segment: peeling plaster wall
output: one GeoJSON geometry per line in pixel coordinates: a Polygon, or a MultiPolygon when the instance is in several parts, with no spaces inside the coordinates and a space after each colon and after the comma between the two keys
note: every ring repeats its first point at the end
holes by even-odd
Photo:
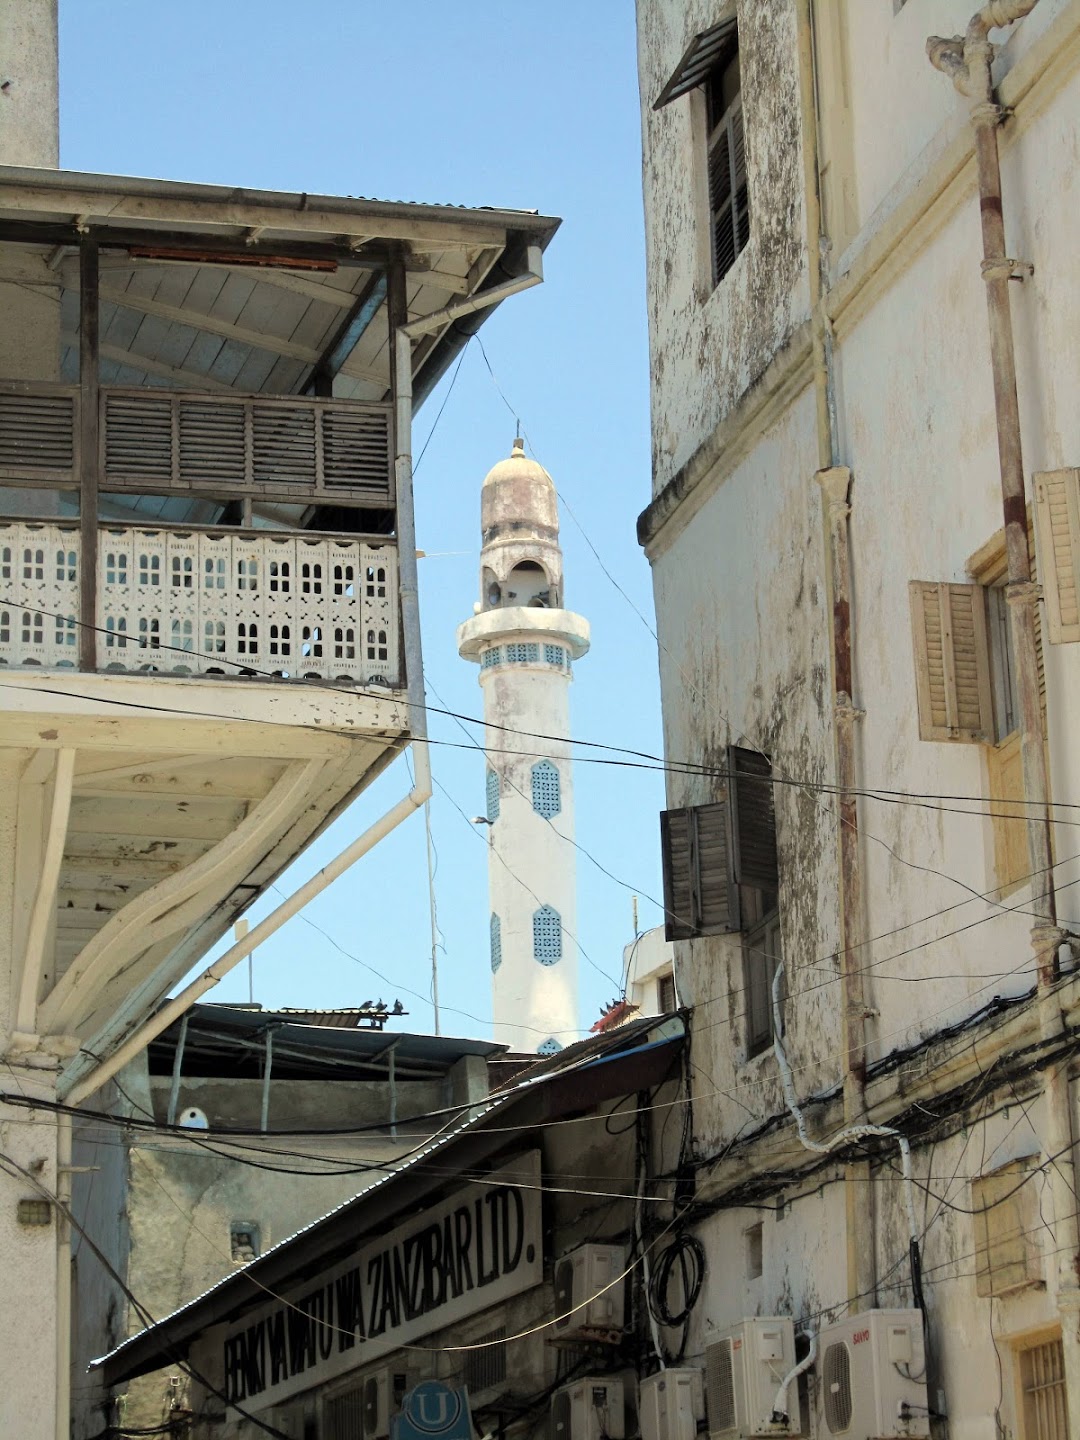
{"type": "MultiPolygon", "coordinates": [[[[758,746],[771,755],[776,773],[829,783],[832,775],[831,702],[819,490],[814,481],[813,398],[807,393],[703,506],[693,521],[653,562],[664,697],[665,754],[724,772],[728,743],[758,746]]],[[[810,1066],[807,1083],[832,1081],[839,1035],[835,1004],[825,980],[835,975],[835,821],[827,800],[796,787],[778,787],[775,797],[781,865],[783,947],[789,965],[790,1035],[793,1063],[810,1066]]],[[[762,1088],[779,1104],[774,1061],[763,1055],[747,1063],[742,944],[738,937],[719,936],[676,944],[677,964],[685,1001],[694,1004],[694,1054],[712,1088],[744,1090],[760,1111],[762,1088]]],[[[703,804],[717,797],[719,783],[708,776],[668,775],[668,805],[703,804]]],[[[706,1153],[729,1132],[730,1107],[709,1099],[695,1108],[695,1129],[706,1153]]]]}
{"type": "Polygon", "coordinates": [[[759,375],[808,309],[802,240],[802,184],[794,10],[790,0],[740,0],[738,8],[750,202],[750,242],[723,283],[711,288],[707,203],[701,167],[695,163],[705,125],[699,94],[672,102],[657,113],[650,108],[695,34],[710,27],[734,8],[714,0],[638,0],[639,81],[643,105],[644,177],[650,339],[654,491],[662,488],[759,375]]]}
{"type": "MultiPolygon", "coordinates": [[[[812,377],[793,327],[806,315],[792,4],[739,4],[752,216],[780,216],[789,183],[791,228],[778,224],[763,291],[751,289],[762,233],[713,294],[694,292],[702,251],[694,207],[693,101],[678,101],[656,117],[648,106],[692,37],[729,11],[697,0],[638,0],[653,381],[654,495],[680,477],[641,526],[654,574],[666,756],[720,769],[728,741],[761,746],[779,775],[829,783],[834,775],[828,608],[812,377]],[[775,76],[765,105],[750,77],[767,62],[775,76]]],[[[985,797],[989,784],[986,746],[920,741],[908,590],[910,580],[970,582],[969,559],[1002,528],[998,462],[973,165],[945,172],[942,161],[969,144],[965,103],[924,58],[926,34],[963,30],[974,4],[909,0],[894,20],[892,4],[842,4],[850,68],[853,151],[860,232],[834,267],[857,301],[834,318],[839,460],[851,467],[854,661],[858,774],[863,785],[933,795],[985,797]],[[906,207],[913,225],[876,259],[886,224],[906,207]]],[[[1006,896],[1015,914],[975,898],[998,885],[991,821],[936,808],[863,799],[860,814],[870,1063],[973,1016],[995,996],[1023,996],[1033,985],[1026,884],[1006,896]]],[[[1034,277],[1011,287],[1026,474],[1080,463],[1080,312],[1074,268],[1080,168],[1078,6],[1043,0],[997,59],[997,77],[1023,64],[1043,37],[1053,41],[1001,136],[1007,253],[1034,263],[1034,277]]],[[[971,1179],[1025,1153],[1046,1159],[1046,1121],[1038,1076],[958,1101],[956,1133],[916,1146],[917,1214],[928,1229],[923,1258],[936,1363],[930,1404],[943,1390],[957,1440],[993,1435],[993,1406],[1007,1430],[1018,1434],[1009,1340],[1056,1322],[1055,1263],[1047,1229],[1039,1230],[1046,1282],[991,1303],[975,1295],[971,1179]]],[[[789,1313],[816,1323],[846,1299],[848,1257],[842,1172],[827,1168],[760,1205],[720,1211],[699,1225],[711,1268],[686,1351],[699,1362],[711,1332],[751,1314],[789,1313]],[[746,1229],[762,1222],[763,1275],[746,1277],[746,1229]]],[[[783,944],[789,989],[786,1044],[803,1097],[836,1085],[841,1075],[834,822],[829,796],[780,785],[776,791],[783,944]]],[[[763,1171],[752,1150],[725,1153],[742,1135],[787,1122],[772,1055],[746,1061],[742,938],[717,936],[675,946],[684,999],[693,1004],[694,1141],[708,1193],[763,1171]]],[[[1052,797],[1070,804],[1080,796],[1080,646],[1045,642],[1052,797]]],[[[873,1217],[880,1305],[911,1305],[904,1192],[888,1160],[857,1182],[873,1217]]],[[[1060,914],[1064,924],[1080,922],[1076,826],[1059,824],[1054,835],[1060,914]]],[[[668,804],[698,804],[715,797],[708,777],[669,774],[668,804]]],[[[925,1077],[896,1070],[897,1098],[925,1077]]],[[[793,1135],[783,1163],[801,1155],[793,1135]]]]}
{"type": "MultiPolygon", "coordinates": [[[[127,1283],[153,1317],[165,1317],[238,1267],[231,1257],[231,1223],[253,1223],[258,1227],[260,1254],[350,1198],[383,1174],[378,1168],[409,1152],[418,1143],[419,1132],[407,1120],[448,1104],[447,1081],[400,1081],[397,1086],[401,1133],[396,1139],[384,1134],[305,1140],[299,1135],[283,1144],[300,1155],[283,1158],[247,1150],[243,1158],[277,1166],[315,1169],[305,1153],[341,1156],[347,1165],[373,1167],[355,1174],[298,1176],[240,1163],[200,1146],[200,1138],[212,1144],[220,1126],[259,1127],[262,1089],[261,1081],[184,1077],[179,1096],[179,1107],[199,1106],[210,1119],[210,1132],[191,1132],[191,1139],[156,1138],[129,1146],[126,1209],[131,1233],[127,1283]]],[[[273,1128],[325,1128],[331,1124],[354,1126],[387,1121],[390,1089],[384,1082],[343,1083],[271,1079],[270,1117],[273,1128]]],[[[189,1397],[189,1381],[177,1367],[132,1380],[121,1403],[124,1425],[138,1427],[162,1424],[174,1404],[184,1405],[189,1397]]],[[[165,1119],[170,1078],[143,1076],[146,1108],[165,1119]]],[[[126,1334],[143,1328],[137,1315],[128,1312],[126,1334]]]]}

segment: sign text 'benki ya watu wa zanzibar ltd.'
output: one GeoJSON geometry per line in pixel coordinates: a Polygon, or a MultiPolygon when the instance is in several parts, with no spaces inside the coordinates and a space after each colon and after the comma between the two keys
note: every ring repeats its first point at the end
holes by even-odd
{"type": "Polygon", "coordinates": [[[346,1260],[326,1270],[302,1294],[284,1296],[223,1333],[224,1388],[231,1404],[271,1404],[363,1365],[421,1337],[496,1304],[541,1282],[543,1274],[539,1152],[533,1151],[492,1173],[483,1183],[471,1184],[390,1232],[372,1239],[346,1260]]]}

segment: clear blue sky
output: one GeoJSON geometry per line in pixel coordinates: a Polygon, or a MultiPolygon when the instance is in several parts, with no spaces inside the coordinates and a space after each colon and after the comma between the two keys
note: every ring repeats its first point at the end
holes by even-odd
{"type": "MultiPolygon", "coordinates": [[[[61,0],[61,162],[66,168],[391,199],[532,208],[564,218],[546,257],[546,283],[504,305],[481,332],[491,362],[534,447],[614,577],[652,622],[650,571],[634,537],[635,518],[649,496],[648,392],[638,109],[632,0],[548,0],[544,6],[422,0],[399,6],[340,0],[300,6],[290,0],[61,0]]],[[[349,959],[297,917],[255,955],[255,995],[264,1004],[346,1005],[401,996],[413,1029],[432,1028],[429,988],[430,959],[423,824],[417,817],[383,843],[306,912],[356,959],[349,959]]],[[[417,543],[433,557],[421,562],[421,603],[429,699],[473,716],[482,708],[475,667],[457,658],[453,632],[478,597],[479,489],[486,470],[509,450],[514,424],[473,343],[417,475],[417,543]]],[[[578,763],[576,773],[578,842],[630,889],[607,878],[582,854],[578,860],[582,1024],[586,1029],[618,987],[622,946],[631,936],[631,888],[641,894],[642,926],[658,922],[659,869],[657,812],[664,796],[659,774],[578,763]]],[[[660,736],[656,643],[601,569],[564,506],[562,518],[568,605],[591,620],[594,649],[578,666],[571,698],[574,735],[659,752],[660,736]]],[[[483,828],[470,827],[438,789],[433,802],[444,1033],[490,1034],[486,843],[483,828]]],[[[282,879],[287,893],[409,788],[400,760],[282,879]]],[[[481,756],[436,746],[435,775],[468,817],[484,810],[481,756]]],[[[447,379],[416,418],[416,450],[423,444],[446,391],[447,379]]],[[[246,964],[207,998],[247,999],[246,964]]],[[[432,717],[432,737],[463,742],[452,721],[432,717]]]]}

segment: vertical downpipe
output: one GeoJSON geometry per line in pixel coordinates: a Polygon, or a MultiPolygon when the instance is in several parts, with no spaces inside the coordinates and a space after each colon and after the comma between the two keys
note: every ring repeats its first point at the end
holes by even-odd
{"type": "MultiPolygon", "coordinates": [[[[971,101],[982,239],[981,275],[985,282],[1008,577],[1006,592],[1018,690],[1024,796],[1034,924],[1030,933],[1036,965],[1040,1038],[1049,1045],[1061,1038],[1065,1022],[1055,990],[1058,977],[1057,953],[1065,933],[1058,927],[1052,865],[1048,766],[1039,689],[1035,615],[1040,589],[1031,581],[1026,498],[1009,285],[1017,267],[1006,252],[998,132],[1005,115],[995,96],[992,74],[994,47],[988,38],[990,28],[1007,25],[1031,12],[1038,0],[994,0],[974,15],[964,37],[928,39],[927,52],[933,65],[952,78],[957,89],[971,101]]],[[[1080,1180],[1074,1138],[1067,1060],[1045,1068],[1046,1135],[1044,1140],[1054,1221],[1052,1231],[1056,1275],[1055,1298],[1061,1322],[1070,1433],[1080,1435],[1080,1239],[1076,1197],[1080,1180]]]]}
{"type": "Polygon", "coordinates": [[[56,1327],[55,1428],[56,1440],[70,1440],[71,1366],[72,1356],[71,1229],[66,1213],[71,1204],[72,1184],[72,1116],[61,1112],[57,1120],[56,1196],[60,1203],[56,1208],[56,1327]]]}
{"type": "MultiPolygon", "coordinates": [[[[840,464],[835,408],[832,342],[827,323],[824,230],[821,201],[812,0],[797,0],[798,50],[808,268],[819,468],[815,477],[822,493],[834,709],[834,745],[838,806],[837,818],[839,951],[842,986],[841,1033],[845,1127],[861,1122],[865,1116],[866,1002],[862,964],[864,928],[856,782],[855,722],[858,716],[853,699],[853,614],[850,537],[851,471],[840,464]]],[[[873,1190],[865,1162],[845,1165],[847,1292],[853,1310],[875,1303],[876,1281],[873,1190]]]]}
{"type": "Polygon", "coordinates": [[[78,454],[79,459],[80,553],[80,669],[89,674],[97,666],[97,591],[100,418],[100,344],[99,253],[96,239],[85,235],[80,242],[80,279],[79,302],[80,331],[78,454]]]}

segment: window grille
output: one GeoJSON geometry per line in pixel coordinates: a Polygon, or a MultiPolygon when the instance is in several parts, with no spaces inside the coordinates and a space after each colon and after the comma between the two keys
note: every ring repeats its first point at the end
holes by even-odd
{"type": "Polygon", "coordinates": [[[56,556],[56,581],[60,583],[76,581],[77,576],[77,556],[75,550],[58,550],[56,556]]]}
{"type": "Polygon", "coordinates": [[[538,1055],[553,1055],[559,1053],[563,1047],[561,1043],[554,1037],[549,1037],[538,1046],[537,1051],[538,1055]]]}
{"type": "Polygon", "coordinates": [[[342,660],[355,660],[356,649],[355,640],[355,631],[353,627],[336,627],[334,634],[334,649],[335,659],[342,660]]]}
{"type": "Polygon", "coordinates": [[[321,596],[323,592],[322,571],[322,565],[318,563],[303,562],[301,566],[301,594],[321,596]]]}
{"type": "Polygon", "coordinates": [[[502,961],[501,926],[501,920],[499,916],[493,913],[490,920],[490,961],[493,974],[500,968],[502,961]]]}
{"type": "Polygon", "coordinates": [[[39,612],[25,611],[23,615],[23,626],[22,635],[23,643],[38,646],[42,645],[44,640],[44,616],[39,612]]]}
{"type": "Polygon", "coordinates": [[[483,1391],[489,1390],[505,1382],[507,1372],[506,1349],[506,1327],[502,1326],[480,1336],[473,1344],[484,1347],[466,1351],[464,1370],[464,1380],[471,1398],[483,1391]]]}
{"type": "Polygon", "coordinates": [[[515,642],[506,645],[506,658],[511,663],[539,663],[539,643],[527,642],[515,642]]]}
{"type": "Polygon", "coordinates": [[[355,579],[355,574],[353,565],[337,564],[334,568],[334,595],[351,597],[354,593],[355,579]]]}
{"type": "MultiPolygon", "coordinates": [[[[208,654],[224,654],[226,647],[226,629],[224,621],[207,620],[204,624],[204,652],[208,654]]],[[[247,627],[249,634],[253,637],[255,633],[256,627],[252,625],[247,627]]],[[[239,628],[242,637],[245,628],[242,624],[239,628]]],[[[241,638],[240,645],[245,644],[241,638]]],[[[255,653],[254,646],[250,652],[255,653]]]]}
{"type": "Polygon", "coordinates": [[[1019,1351],[1020,1384],[1022,1400],[1022,1433],[1025,1440],[1069,1440],[1066,1385],[1062,1339],[1058,1337],[1019,1351]]]}
{"type": "MultiPolygon", "coordinates": [[[[258,587],[258,572],[259,560],[253,556],[238,560],[238,590],[256,591],[258,587]]],[[[212,567],[217,565],[219,574],[224,577],[224,559],[215,560],[207,559],[206,566],[208,574],[212,572],[212,567]]],[[[223,578],[216,587],[223,588],[223,578]]]]}
{"type": "Polygon", "coordinates": [[[126,648],[127,642],[126,634],[127,628],[127,620],[123,617],[117,618],[107,615],[105,624],[106,632],[106,648],[126,648]]]}
{"type": "Polygon", "coordinates": [[[24,550],[23,565],[23,580],[43,581],[44,577],[44,550],[27,548],[24,550]]]}
{"type": "Polygon", "coordinates": [[[486,650],[482,653],[481,660],[481,669],[485,669],[493,667],[502,662],[502,648],[497,646],[486,650]]]}
{"type": "Polygon", "coordinates": [[[546,663],[562,668],[566,666],[568,662],[567,652],[563,647],[551,644],[544,644],[544,659],[546,663]]]}
{"type": "Polygon", "coordinates": [[[550,819],[561,811],[561,788],[559,771],[549,760],[541,760],[534,765],[531,770],[532,800],[534,811],[546,819],[550,819]]]}
{"type": "Polygon", "coordinates": [[[127,556],[121,552],[106,552],[106,584],[111,585],[127,586],[127,556]]]}
{"type": "Polygon", "coordinates": [[[364,1411],[364,1386],[358,1385],[325,1400],[323,1404],[323,1418],[327,1440],[349,1440],[362,1434],[364,1411]]]}
{"type": "MultiPolygon", "coordinates": [[[[226,562],[224,557],[205,557],[204,562],[204,590],[224,590],[226,586],[226,562]]],[[[255,588],[254,584],[246,587],[241,579],[240,588],[255,588]]],[[[240,571],[241,577],[245,572],[241,561],[240,571]]]]}
{"type": "Polygon", "coordinates": [[[493,823],[500,817],[500,782],[498,773],[494,770],[489,768],[486,775],[486,816],[489,822],[493,823]]]}
{"type": "Polygon", "coordinates": [[[544,965],[550,966],[562,959],[562,927],[560,914],[552,907],[545,904],[533,914],[533,924],[534,958],[544,965]]]}

